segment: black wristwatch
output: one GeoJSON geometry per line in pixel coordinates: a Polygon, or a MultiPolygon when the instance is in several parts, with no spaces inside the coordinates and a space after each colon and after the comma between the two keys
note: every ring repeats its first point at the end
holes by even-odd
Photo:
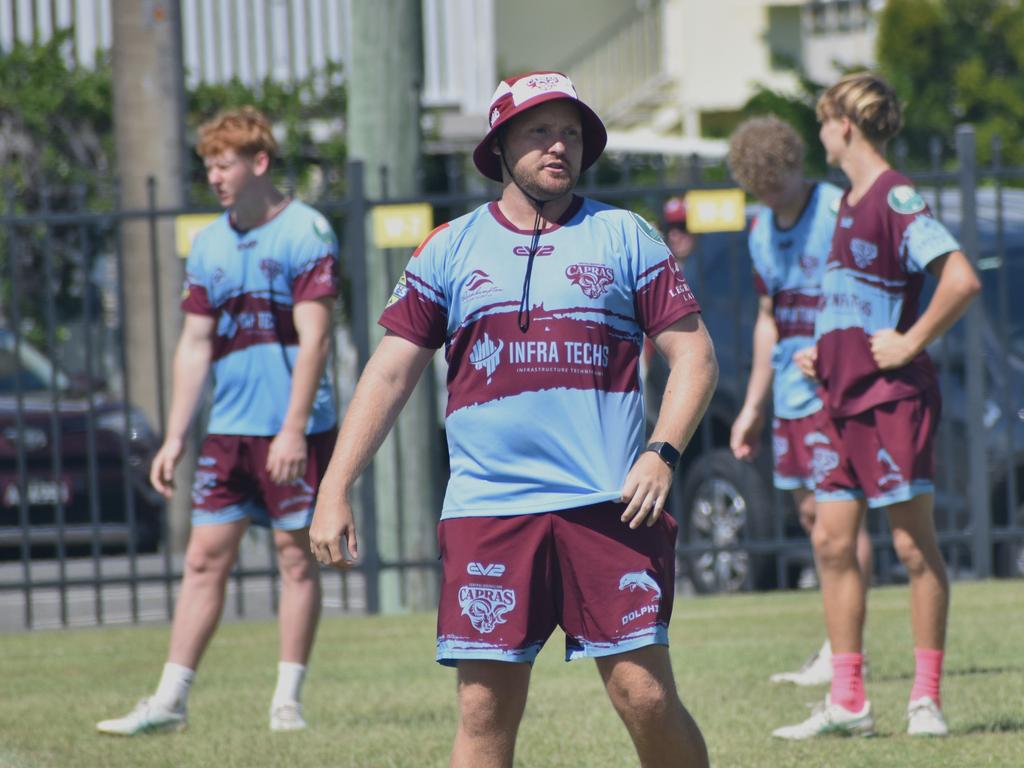
{"type": "Polygon", "coordinates": [[[649,451],[657,454],[669,467],[674,473],[680,459],[680,454],[678,450],[668,442],[651,442],[646,447],[645,452],[649,451]]]}

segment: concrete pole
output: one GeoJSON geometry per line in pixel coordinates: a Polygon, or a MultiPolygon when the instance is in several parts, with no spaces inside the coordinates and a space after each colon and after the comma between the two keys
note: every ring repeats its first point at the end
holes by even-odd
{"type": "MultiPolygon", "coordinates": [[[[180,4],[175,0],[114,0],[112,4],[113,42],[113,86],[116,153],[121,189],[121,205],[127,209],[142,210],[152,203],[157,208],[181,208],[184,199],[183,134],[184,113],[180,37],[180,4]],[[151,190],[148,179],[156,179],[151,190]]],[[[158,218],[155,233],[144,218],[123,222],[122,236],[127,323],[123,331],[128,360],[127,385],[132,401],[145,411],[151,422],[161,431],[170,394],[170,360],[182,322],[179,305],[184,266],[175,253],[173,218],[158,218]]],[[[182,551],[189,531],[190,488],[194,457],[191,452],[182,460],[176,480],[178,491],[169,508],[169,543],[174,551],[182,551]]]]}
{"type": "MultiPolygon", "coordinates": [[[[351,3],[352,43],[348,86],[347,121],[349,158],[365,162],[366,191],[370,199],[416,195],[420,188],[420,97],[422,74],[421,0],[379,0],[351,3]]],[[[395,429],[378,454],[374,464],[378,545],[381,563],[380,608],[383,612],[436,608],[438,584],[433,566],[397,570],[386,566],[400,560],[432,563],[436,555],[435,533],[439,493],[439,434],[434,383],[430,368],[406,405],[395,429]]],[[[384,333],[376,322],[411,253],[407,250],[376,250],[366,218],[367,308],[372,350],[384,333]]]]}

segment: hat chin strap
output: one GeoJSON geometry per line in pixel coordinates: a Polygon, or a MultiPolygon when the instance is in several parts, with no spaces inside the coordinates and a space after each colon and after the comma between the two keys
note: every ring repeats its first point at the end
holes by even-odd
{"type": "Polygon", "coordinates": [[[517,317],[517,323],[521,333],[526,333],[530,325],[530,304],[529,297],[532,271],[536,254],[539,247],[539,239],[541,232],[541,220],[543,207],[547,202],[529,193],[519,181],[507,161],[504,146],[499,136],[497,140],[500,151],[501,162],[512,181],[522,193],[534,206],[536,212],[527,265],[517,317]]]}

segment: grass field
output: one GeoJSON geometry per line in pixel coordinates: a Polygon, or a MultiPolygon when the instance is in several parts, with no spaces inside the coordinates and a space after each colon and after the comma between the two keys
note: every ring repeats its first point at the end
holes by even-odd
{"type": "MultiPolygon", "coordinates": [[[[26,633],[0,635],[0,768],[186,766],[418,768],[446,765],[455,719],[453,672],[433,663],[433,615],[419,614],[395,617],[330,619],[323,623],[305,691],[306,714],[313,728],[304,733],[270,734],[266,712],[275,676],[276,642],[273,622],[226,624],[215,637],[192,692],[189,732],[127,740],[102,737],[92,732],[95,720],[121,714],[154,686],[168,641],[166,626],[26,633]]],[[[821,640],[820,602],[817,593],[779,593],[677,601],[671,636],[673,661],[683,698],[704,730],[715,766],[940,766],[1024,766],[1024,581],[955,583],[943,698],[953,735],[945,740],[912,740],[904,734],[903,714],[913,674],[906,587],[876,589],[870,597],[867,648],[871,664],[868,692],[875,708],[880,736],[873,739],[833,739],[789,744],[769,738],[771,728],[804,718],[807,704],[826,691],[776,687],[767,682],[769,672],[796,666],[821,640]]],[[[624,730],[605,698],[592,662],[563,663],[561,634],[554,636],[538,660],[517,750],[517,767],[609,768],[635,765],[635,756],[624,730]]]]}

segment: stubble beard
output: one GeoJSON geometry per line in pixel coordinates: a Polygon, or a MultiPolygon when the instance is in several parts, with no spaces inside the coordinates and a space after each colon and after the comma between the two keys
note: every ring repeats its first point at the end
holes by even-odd
{"type": "Polygon", "coordinates": [[[524,190],[533,198],[547,202],[558,199],[572,192],[578,180],[578,176],[571,171],[565,177],[553,179],[545,175],[542,169],[520,174],[519,182],[524,190]]]}

